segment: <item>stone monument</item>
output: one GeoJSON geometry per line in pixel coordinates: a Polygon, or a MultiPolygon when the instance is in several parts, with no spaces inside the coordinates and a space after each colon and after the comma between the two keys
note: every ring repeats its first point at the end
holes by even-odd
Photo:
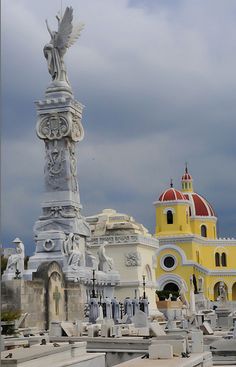
{"type": "MultiPolygon", "coordinates": [[[[34,226],[34,238],[36,245],[35,254],[29,258],[28,270],[24,270],[24,246],[20,240],[14,241],[18,247],[16,253],[9,257],[7,269],[3,277],[6,281],[2,286],[3,303],[29,313],[28,325],[48,328],[51,321],[72,321],[84,318],[84,305],[89,303],[92,286],[95,295],[102,292],[104,296],[113,298],[114,287],[119,283],[119,273],[113,269],[112,259],[105,255],[105,248],[99,255],[99,262],[90,251],[88,241],[91,235],[88,223],[81,213],[82,206],[80,202],[79,185],[77,175],[77,144],[84,138],[84,130],[81,122],[83,107],[74,97],[64,63],[64,56],[68,49],[78,38],[82,29],[82,24],[77,27],[72,26],[73,14],[73,7],[67,7],[62,17],[57,16],[58,27],[57,31],[52,31],[46,20],[46,25],[51,38],[45,46],[43,50],[51,80],[46,90],[44,99],[36,101],[37,117],[36,131],[38,138],[44,142],[45,150],[44,179],[45,190],[42,205],[42,212],[34,226]],[[18,275],[14,277],[16,270],[18,275]]],[[[93,319],[98,317],[97,312],[93,319]]]]}
{"type": "Polygon", "coordinates": [[[37,136],[45,143],[45,161],[44,170],[45,192],[42,207],[42,213],[34,227],[36,250],[35,256],[31,257],[29,261],[29,269],[36,270],[42,262],[55,260],[67,270],[76,271],[80,265],[84,265],[84,254],[86,247],[86,240],[90,235],[90,229],[85,219],[81,214],[81,208],[78,179],[77,178],[77,160],[76,145],[84,138],[84,130],[81,122],[83,106],[74,98],[67,74],[64,62],[64,56],[68,48],[73,44],[80,34],[82,26],[74,29],[72,24],[73,12],[72,7],[67,7],[62,18],[57,17],[58,21],[58,30],[54,32],[50,30],[48,22],[46,22],[51,39],[44,47],[44,54],[52,80],[45,93],[45,99],[36,102],[38,119],[36,128],[37,136]]]}

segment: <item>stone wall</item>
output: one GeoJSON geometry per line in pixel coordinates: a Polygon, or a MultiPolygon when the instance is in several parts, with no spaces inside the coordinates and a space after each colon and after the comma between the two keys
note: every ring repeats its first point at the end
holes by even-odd
{"type": "Polygon", "coordinates": [[[3,311],[11,309],[12,310],[19,310],[23,313],[28,313],[24,326],[26,327],[33,326],[44,329],[45,327],[45,310],[43,306],[45,297],[45,290],[43,286],[43,282],[38,280],[36,281],[27,281],[20,279],[15,280],[3,281],[2,282],[1,292],[2,296],[2,309],[3,311]]]}
{"type": "Polygon", "coordinates": [[[66,286],[67,298],[67,318],[69,321],[78,320],[78,319],[82,320],[84,319],[85,293],[85,287],[79,283],[67,282],[66,286]]]}
{"type": "Polygon", "coordinates": [[[72,321],[84,319],[84,311],[85,289],[83,285],[70,281],[65,281],[64,275],[61,268],[57,262],[44,263],[34,275],[33,280],[30,281],[21,279],[2,281],[2,310],[21,310],[22,313],[28,313],[24,326],[27,327],[37,327],[41,329],[48,329],[51,321],[72,321]]]}

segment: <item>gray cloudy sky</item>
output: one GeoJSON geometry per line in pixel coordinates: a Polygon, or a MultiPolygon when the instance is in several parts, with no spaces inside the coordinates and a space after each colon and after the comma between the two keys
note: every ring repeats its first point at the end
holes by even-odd
{"type": "MultiPolygon", "coordinates": [[[[220,236],[235,237],[235,188],[236,172],[235,167],[236,103],[236,2],[232,0],[159,0],[63,0],[63,6],[72,5],[74,9],[74,18],[86,24],[79,41],[66,54],[67,70],[76,98],[85,105],[83,116],[85,138],[79,146],[79,158],[78,165],[80,192],[84,215],[91,215],[105,208],[112,208],[131,215],[154,233],[155,215],[153,203],[165,188],[169,186],[170,177],[174,178],[174,186],[179,189],[185,161],[189,161],[189,169],[193,176],[195,190],[209,200],[218,214],[220,236]]],[[[43,97],[44,91],[50,80],[42,50],[49,39],[45,24],[46,17],[52,27],[56,27],[55,15],[61,7],[61,0],[2,0],[2,239],[5,247],[18,235],[26,245],[26,252],[32,253],[34,246],[32,227],[40,212],[43,187],[44,146],[35,134],[36,116],[34,101],[43,97]]]]}

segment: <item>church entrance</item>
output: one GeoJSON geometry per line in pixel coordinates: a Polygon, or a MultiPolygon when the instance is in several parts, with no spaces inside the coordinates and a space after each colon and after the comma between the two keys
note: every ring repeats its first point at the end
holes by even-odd
{"type": "Polygon", "coordinates": [[[163,289],[165,291],[175,292],[179,292],[179,288],[178,285],[172,282],[170,282],[166,284],[163,289]]]}

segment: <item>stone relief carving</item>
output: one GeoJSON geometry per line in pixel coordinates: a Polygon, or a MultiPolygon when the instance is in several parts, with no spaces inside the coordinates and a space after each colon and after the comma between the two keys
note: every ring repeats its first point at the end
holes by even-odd
{"type": "Polygon", "coordinates": [[[67,265],[73,270],[77,270],[79,266],[80,266],[82,261],[83,255],[82,251],[79,248],[79,241],[75,234],[74,233],[70,233],[67,238],[63,243],[62,250],[63,256],[64,254],[67,258],[67,265]]]}
{"type": "Polygon", "coordinates": [[[50,139],[48,140],[60,139],[64,137],[68,134],[69,130],[69,124],[67,120],[64,116],[60,116],[58,113],[54,113],[49,115],[49,114],[40,121],[38,126],[37,131],[38,136],[42,139],[50,139]]]}
{"type": "Polygon", "coordinates": [[[50,176],[54,176],[58,175],[62,172],[63,168],[63,162],[65,161],[64,152],[62,148],[60,148],[58,149],[56,140],[55,142],[54,140],[54,148],[50,150],[49,148],[47,151],[47,156],[46,154],[47,162],[47,169],[49,173],[50,176]]]}
{"type": "Polygon", "coordinates": [[[109,244],[114,242],[114,238],[112,237],[103,237],[100,242],[103,243],[108,242],[109,244]]]}
{"type": "Polygon", "coordinates": [[[79,141],[83,140],[84,136],[84,130],[82,125],[80,121],[80,117],[79,116],[75,114],[72,118],[72,123],[71,136],[73,141],[79,141]]]}
{"type": "Polygon", "coordinates": [[[80,210],[78,207],[68,206],[54,206],[47,208],[43,208],[43,215],[41,216],[40,217],[41,220],[45,220],[53,217],[54,218],[69,218],[67,219],[74,218],[78,218],[80,217],[79,212],[80,214],[80,210]]]}
{"type": "Polygon", "coordinates": [[[130,236],[115,236],[115,241],[118,243],[129,242],[130,236]]]}
{"type": "Polygon", "coordinates": [[[69,149],[70,161],[70,168],[72,179],[71,183],[72,187],[71,186],[73,192],[78,191],[77,173],[77,167],[76,150],[75,143],[71,142],[70,143],[68,139],[67,141],[68,149],[69,149]]]}
{"type": "Polygon", "coordinates": [[[55,140],[51,143],[48,141],[45,142],[46,156],[45,169],[44,169],[46,184],[47,185],[51,188],[52,188],[56,190],[61,190],[66,189],[65,174],[65,163],[66,161],[65,156],[65,152],[63,148],[60,143],[56,140],[55,140]]]}
{"type": "Polygon", "coordinates": [[[126,254],[125,255],[125,264],[127,267],[134,266],[140,266],[141,264],[141,256],[139,252],[130,252],[126,254]]]}

